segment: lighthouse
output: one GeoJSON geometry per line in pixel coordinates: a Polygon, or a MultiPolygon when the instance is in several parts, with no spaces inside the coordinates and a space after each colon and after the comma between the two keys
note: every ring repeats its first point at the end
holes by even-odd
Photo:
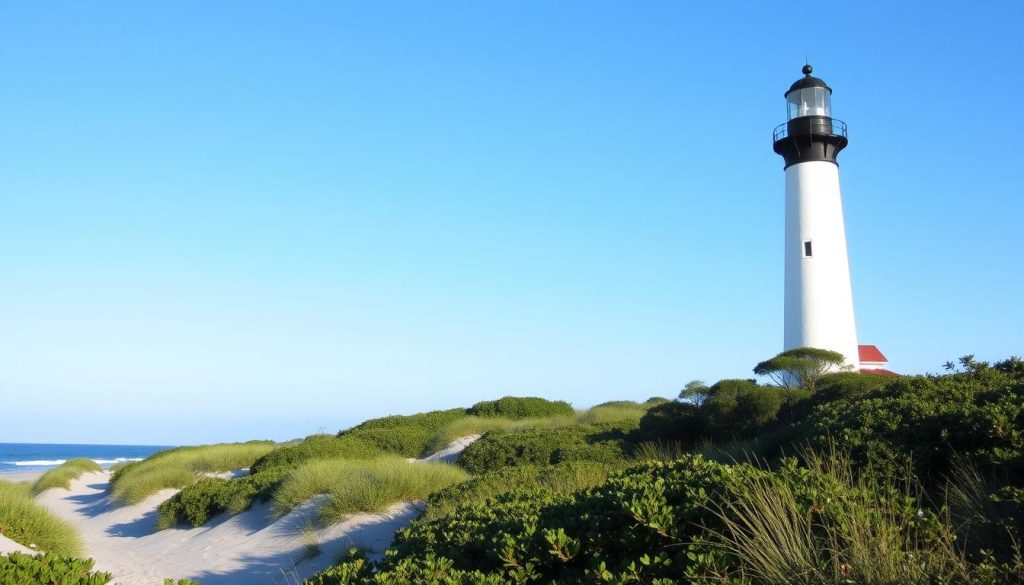
{"type": "Polygon", "coordinates": [[[784,351],[807,346],[840,352],[854,372],[860,368],[858,347],[838,169],[837,156],[848,144],[846,123],[831,117],[831,88],[821,79],[812,76],[812,67],[806,64],[803,68],[804,77],[794,82],[786,93],[787,121],[776,128],[773,134],[773,149],[785,160],[785,244],[784,351]]]}

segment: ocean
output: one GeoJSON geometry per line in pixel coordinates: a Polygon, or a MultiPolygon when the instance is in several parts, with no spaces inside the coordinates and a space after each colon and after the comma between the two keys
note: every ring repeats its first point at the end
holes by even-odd
{"type": "Polygon", "coordinates": [[[116,463],[141,460],[158,451],[172,447],[165,446],[117,445],[60,444],[0,443],[0,473],[31,471],[44,471],[57,467],[69,459],[78,458],[90,458],[106,468],[116,463]]]}

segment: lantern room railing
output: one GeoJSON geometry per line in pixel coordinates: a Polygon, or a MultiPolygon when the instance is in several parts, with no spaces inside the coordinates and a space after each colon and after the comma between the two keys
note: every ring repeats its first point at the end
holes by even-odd
{"type": "Polygon", "coordinates": [[[842,120],[820,116],[806,116],[793,119],[776,127],[773,132],[773,143],[785,138],[791,135],[790,129],[796,130],[793,134],[805,135],[810,134],[826,135],[847,137],[847,125],[842,120]]]}

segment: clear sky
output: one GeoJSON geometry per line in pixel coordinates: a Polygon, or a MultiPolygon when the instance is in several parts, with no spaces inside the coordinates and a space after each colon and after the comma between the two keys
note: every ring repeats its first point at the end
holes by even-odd
{"type": "Polygon", "coordinates": [[[1021,161],[1024,130],[1024,2],[1004,2],[479,2],[204,2],[0,2],[0,442],[96,442],[166,444],[293,437],[343,428],[369,417],[459,406],[511,394],[566,399],[580,408],[608,400],[674,396],[688,380],[751,377],[754,364],[782,350],[784,164],[771,148],[772,128],[785,120],[784,94],[807,57],[833,89],[833,114],[850,125],[850,145],[839,158],[860,342],[878,344],[897,372],[924,373],[968,352],[993,361],[1024,351],[1024,181],[1021,161]]]}

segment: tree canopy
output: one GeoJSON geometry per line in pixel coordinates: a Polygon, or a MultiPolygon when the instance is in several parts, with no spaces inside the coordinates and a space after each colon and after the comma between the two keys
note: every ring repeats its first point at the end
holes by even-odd
{"type": "Polygon", "coordinates": [[[852,369],[845,362],[845,358],[841,353],[824,349],[809,347],[802,347],[785,351],[770,359],[757,364],[753,370],[755,374],[768,377],[781,386],[788,388],[801,388],[813,393],[816,388],[817,381],[824,375],[831,372],[846,371],[852,369]]]}

